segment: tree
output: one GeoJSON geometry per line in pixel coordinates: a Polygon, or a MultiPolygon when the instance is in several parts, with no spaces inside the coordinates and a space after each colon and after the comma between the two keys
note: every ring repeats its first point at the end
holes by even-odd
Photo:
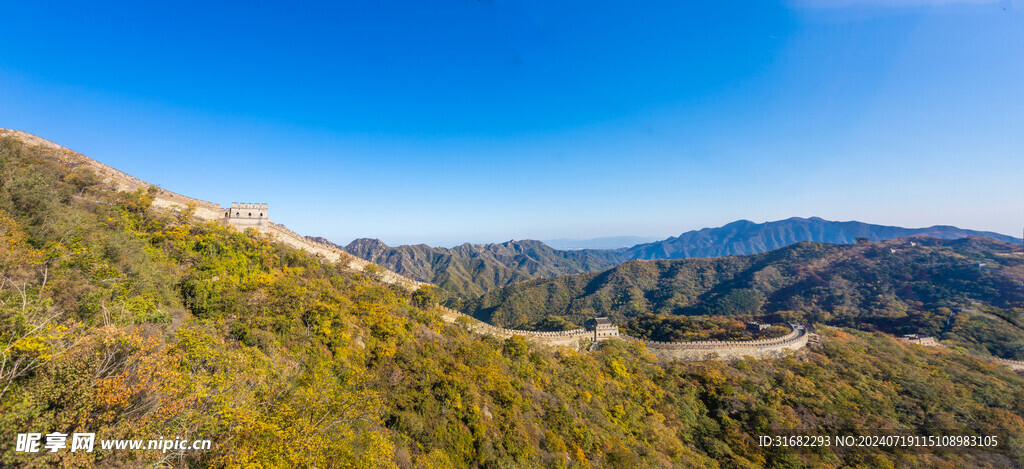
{"type": "Polygon", "coordinates": [[[438,303],[439,297],[436,287],[428,285],[418,288],[412,295],[412,301],[414,305],[420,308],[426,308],[438,303]]]}

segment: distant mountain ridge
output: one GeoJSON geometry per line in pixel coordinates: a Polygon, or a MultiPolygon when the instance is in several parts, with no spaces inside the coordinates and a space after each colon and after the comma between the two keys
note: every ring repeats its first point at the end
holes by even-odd
{"type": "Polygon", "coordinates": [[[997,233],[962,229],[952,226],[938,225],[925,228],[908,228],[871,224],[854,221],[838,222],[815,217],[807,218],[793,217],[788,219],[757,224],[747,220],[739,220],[717,228],[707,228],[692,231],[661,241],[637,245],[624,250],[628,259],[673,259],[753,254],[769,251],[803,241],[811,241],[838,244],[853,244],[859,236],[872,241],[877,241],[910,236],[929,236],[941,239],[956,239],[974,235],[1019,245],[1021,239],[997,233]]]}
{"type": "Polygon", "coordinates": [[[462,297],[476,296],[502,286],[535,278],[555,277],[569,274],[608,269],[624,261],[622,254],[614,251],[592,250],[580,250],[564,251],[556,250],[539,241],[528,240],[486,244],[463,244],[452,248],[432,247],[423,244],[392,247],[376,239],[360,238],[343,248],[349,253],[392,270],[399,269],[411,277],[424,280],[462,297]]]}
{"type": "Polygon", "coordinates": [[[558,239],[542,240],[542,242],[555,249],[562,250],[594,249],[618,249],[630,247],[640,244],[654,242],[660,239],[656,237],[632,236],[616,236],[614,237],[605,237],[585,239],[560,238],[558,239]]]}
{"type": "Polygon", "coordinates": [[[843,222],[829,221],[818,217],[804,218],[794,217],[789,219],[762,223],[741,220],[719,227],[691,231],[660,241],[611,250],[586,249],[574,250],[557,250],[535,239],[486,244],[465,244],[451,248],[431,247],[423,244],[392,247],[376,239],[359,238],[343,248],[349,253],[420,281],[433,283],[446,290],[464,298],[476,296],[500,287],[531,279],[605,270],[627,261],[638,259],[680,259],[755,254],[774,250],[803,241],[810,241],[837,244],[854,244],[859,237],[877,241],[910,236],[929,236],[942,239],[956,239],[971,236],[983,237],[1019,245],[1021,239],[996,233],[961,229],[953,226],[934,226],[926,228],[908,228],[871,224],[853,221],[843,222]]]}
{"type": "Polygon", "coordinates": [[[711,258],[632,260],[605,271],[520,282],[465,302],[463,310],[481,320],[501,327],[526,328],[541,322],[579,324],[593,316],[606,316],[617,324],[637,325],[638,317],[652,321],[679,316],[769,317],[769,322],[812,322],[883,331],[893,334],[917,333],[952,341],[980,353],[1018,360],[1024,359],[1024,259],[1019,246],[981,237],[951,239],[916,236],[873,242],[846,244],[801,242],[764,253],[711,258]]]}

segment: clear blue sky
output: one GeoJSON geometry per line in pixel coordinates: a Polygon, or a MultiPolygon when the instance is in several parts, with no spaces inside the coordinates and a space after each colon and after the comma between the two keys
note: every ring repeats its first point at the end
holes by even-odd
{"type": "Polygon", "coordinates": [[[174,191],[223,204],[238,201],[270,203],[272,218],[298,231],[344,243],[356,237],[378,237],[391,244],[421,242],[432,244],[624,235],[667,236],[743,218],[758,221],[813,216],[915,227],[942,224],[1020,235],[1024,213],[1024,1],[804,0],[775,4],[764,2],[549,2],[440,0],[427,2],[242,2],[228,6],[205,2],[7,2],[0,30],[0,125],[38,134],[174,191]]]}

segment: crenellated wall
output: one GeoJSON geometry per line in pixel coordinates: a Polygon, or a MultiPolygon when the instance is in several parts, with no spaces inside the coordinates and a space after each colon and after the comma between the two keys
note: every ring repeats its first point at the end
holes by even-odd
{"type": "Polygon", "coordinates": [[[569,347],[578,350],[593,341],[595,332],[584,329],[578,329],[566,331],[531,331],[508,329],[491,325],[458,311],[442,306],[438,306],[442,311],[442,318],[449,322],[455,322],[462,318],[469,330],[477,333],[490,335],[502,338],[508,338],[514,335],[519,335],[533,342],[547,345],[569,347]]]}
{"type": "MultiPolygon", "coordinates": [[[[113,185],[118,191],[148,190],[152,185],[145,181],[62,146],[23,131],[8,129],[0,129],[0,135],[9,135],[19,139],[30,145],[37,145],[54,151],[53,155],[61,164],[72,168],[85,167],[91,169],[104,183],[113,185]]],[[[223,212],[219,205],[206,201],[189,197],[160,188],[154,196],[153,204],[156,208],[181,210],[189,206],[193,207],[196,218],[207,221],[217,220],[223,217],[223,212]]]]}
{"type": "Polygon", "coordinates": [[[635,338],[623,335],[624,338],[642,343],[649,351],[660,359],[665,360],[693,361],[713,359],[740,359],[748,356],[756,358],[767,358],[780,357],[793,350],[797,350],[806,346],[808,338],[807,330],[802,326],[794,325],[791,332],[784,336],[776,338],[747,341],[704,341],[682,342],[661,342],[635,338]]]}
{"type": "MultiPolygon", "coordinates": [[[[352,255],[332,245],[301,236],[283,225],[267,220],[265,224],[251,227],[258,231],[270,235],[276,240],[294,248],[304,250],[330,262],[347,261],[349,267],[354,270],[362,271],[371,263],[352,255]]],[[[413,280],[381,267],[379,280],[387,283],[396,284],[413,291],[428,284],[413,280]]]]}
{"type": "MultiPolygon", "coordinates": [[[[662,360],[671,361],[693,361],[715,359],[738,359],[749,356],[757,358],[768,358],[782,356],[792,350],[797,350],[806,346],[808,338],[807,330],[802,326],[793,326],[790,333],[782,337],[749,341],[705,341],[683,342],[661,342],[635,338],[621,333],[618,338],[638,342],[644,345],[647,350],[662,360]]],[[[449,322],[455,322],[462,318],[468,329],[474,332],[504,338],[519,335],[533,342],[553,346],[565,346],[579,349],[595,341],[595,331],[580,329],[568,331],[542,332],[509,329],[493,326],[463,313],[446,307],[439,307],[443,312],[442,317],[449,322]]]]}
{"type": "Polygon", "coordinates": [[[265,225],[269,221],[268,204],[264,203],[241,203],[233,202],[229,209],[225,209],[223,219],[226,224],[244,229],[248,227],[256,227],[265,225]]]}
{"type": "MultiPolygon", "coordinates": [[[[51,157],[64,166],[73,168],[87,167],[97,174],[104,183],[110,184],[118,191],[148,190],[152,185],[145,181],[62,146],[23,131],[8,129],[0,129],[0,136],[10,135],[30,145],[40,146],[53,151],[51,157]]],[[[255,223],[228,223],[242,229],[250,227],[269,235],[289,246],[307,251],[331,262],[347,259],[350,269],[361,271],[370,263],[351,255],[334,246],[309,239],[267,219],[267,204],[245,204],[233,203],[231,208],[246,209],[246,219],[251,208],[258,215],[261,208],[264,216],[255,223]]],[[[153,207],[170,211],[179,211],[191,207],[195,218],[204,221],[218,221],[223,223],[229,210],[211,202],[195,199],[160,188],[154,196],[153,207]]],[[[389,283],[396,284],[411,290],[417,289],[425,283],[412,280],[381,267],[380,280],[389,283]]]]}

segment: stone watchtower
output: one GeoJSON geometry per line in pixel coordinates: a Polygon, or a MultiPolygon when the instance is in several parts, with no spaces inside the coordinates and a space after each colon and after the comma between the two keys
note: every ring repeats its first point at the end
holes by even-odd
{"type": "Polygon", "coordinates": [[[268,225],[269,221],[267,203],[237,203],[233,202],[229,210],[225,211],[224,218],[225,225],[234,226],[243,229],[250,227],[264,227],[268,225]]]}
{"type": "Polygon", "coordinates": [[[611,322],[607,317],[597,317],[590,323],[590,329],[594,331],[594,342],[610,339],[608,338],[619,337],[619,332],[618,327],[611,322]]]}
{"type": "Polygon", "coordinates": [[[771,325],[766,323],[762,323],[754,321],[746,323],[746,330],[749,334],[755,335],[771,327],[771,325]]]}

